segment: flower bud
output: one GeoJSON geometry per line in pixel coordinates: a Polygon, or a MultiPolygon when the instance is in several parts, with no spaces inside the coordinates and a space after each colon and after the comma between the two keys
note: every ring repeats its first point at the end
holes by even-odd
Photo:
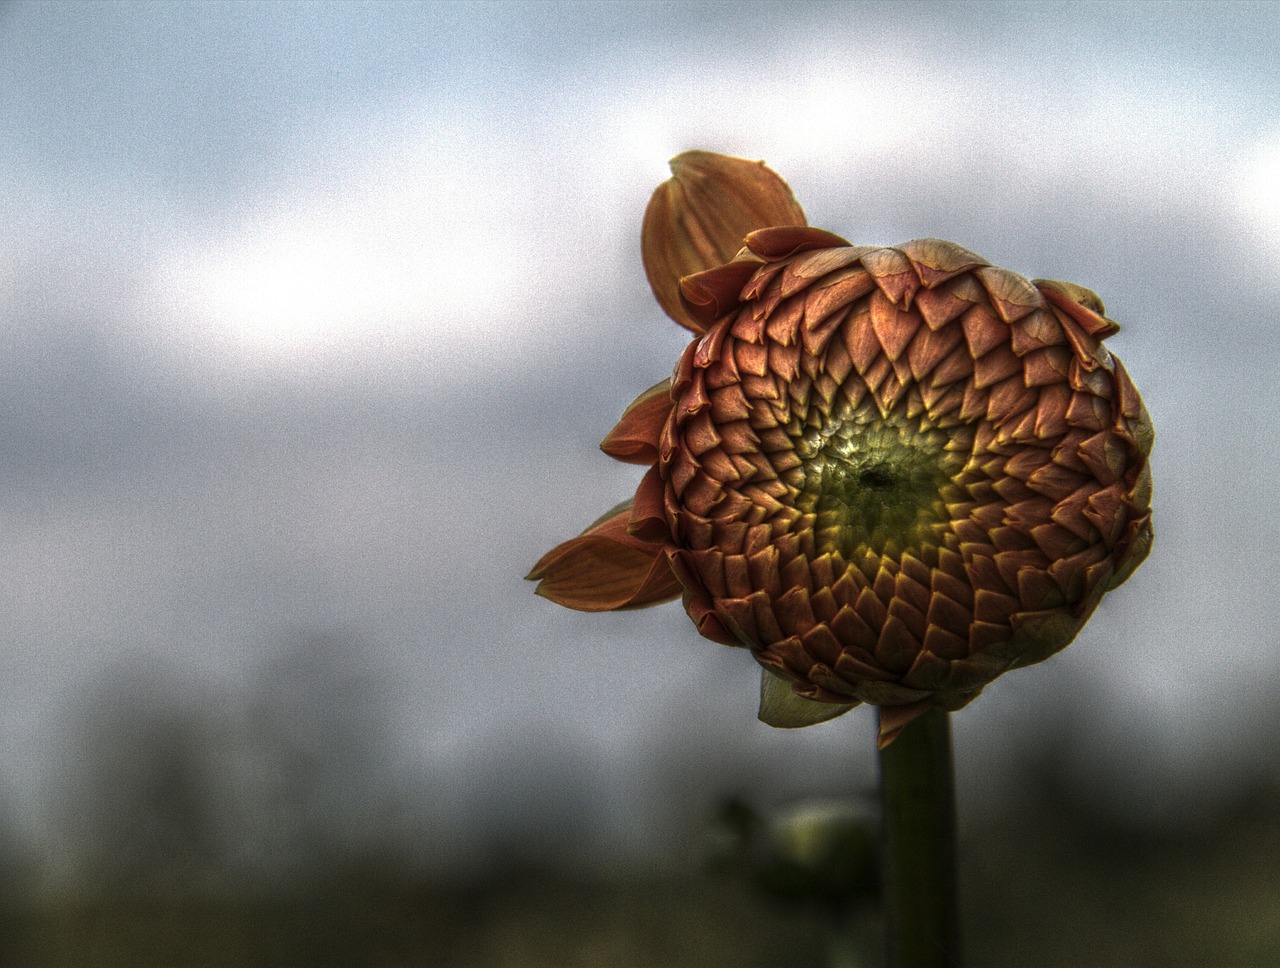
{"type": "Polygon", "coordinates": [[[649,466],[632,500],[542,558],[531,575],[545,597],[583,611],[639,607],[679,596],[701,636],[748,649],[762,668],[759,716],[770,725],[793,728],[824,722],[864,702],[881,707],[880,746],[929,709],[959,710],[1003,672],[1041,661],[1070,644],[1105,594],[1130,576],[1151,549],[1151,419],[1124,367],[1102,342],[1119,330],[1096,293],[1074,283],[1024,278],[944,239],[917,239],[892,247],[854,246],[831,232],[810,228],[785,183],[761,163],[691,151],[672,160],[673,177],[656,191],[645,214],[642,251],[651,286],[668,315],[696,334],[669,379],[640,395],[602,445],[610,457],[649,466]]]}

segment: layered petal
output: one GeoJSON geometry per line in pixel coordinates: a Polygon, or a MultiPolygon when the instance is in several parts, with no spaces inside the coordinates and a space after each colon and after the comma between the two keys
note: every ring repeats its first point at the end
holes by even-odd
{"type": "MultiPolygon", "coordinates": [[[[689,612],[721,642],[726,632],[749,649],[766,671],[761,717],[780,726],[822,721],[815,704],[841,711],[865,701],[882,707],[881,744],[889,743],[909,721],[930,708],[960,709],[1002,672],[1042,660],[1070,643],[1106,591],[1130,575],[1150,547],[1150,421],[1131,380],[1100,340],[1116,330],[1095,294],[1069,283],[1032,282],[950,242],[925,238],[894,247],[855,247],[817,229],[791,227],[757,231],[746,242],[760,263],[747,279],[741,259],[684,281],[709,293],[700,318],[708,332],[682,356],[656,470],[665,485],[662,501],[689,612]]],[[[658,507],[652,470],[644,487],[649,508],[658,507]]]]}
{"type": "Polygon", "coordinates": [[[784,181],[763,163],[702,151],[688,151],[670,161],[673,177],[656,189],[645,212],[642,230],[642,254],[648,281],[661,307],[674,321],[698,334],[704,329],[681,299],[680,279],[731,261],[750,231],[772,226],[805,225],[805,214],[784,181]]]}
{"type": "Polygon", "coordinates": [[[645,607],[674,599],[681,594],[683,587],[672,572],[663,544],[644,541],[628,533],[627,527],[633,502],[628,501],[616,507],[578,536],[560,544],[541,558],[526,578],[538,582],[536,593],[559,604],[576,610],[594,612],[645,607]]]}
{"type": "Polygon", "coordinates": [[[866,702],[880,707],[880,747],[928,709],[960,710],[1003,672],[1043,660],[1069,644],[1105,594],[1130,576],[1151,549],[1151,419],[1124,367],[1102,342],[1119,329],[1095,293],[1071,282],[1027,279],[945,239],[918,239],[895,246],[853,246],[835,234],[809,227],[785,183],[761,163],[691,151],[672,160],[673,177],[655,192],[645,216],[642,250],[650,284],[667,314],[696,334],[669,379],[640,394],[600,446],[613,458],[649,467],[633,499],[542,558],[531,575],[545,597],[583,611],[633,608],[682,595],[685,610],[705,638],[748,649],[763,669],[759,718],[773,726],[796,727],[822,722],[866,702]]]}
{"type": "Polygon", "coordinates": [[[671,379],[667,378],[647,390],[628,406],[618,424],[605,438],[601,445],[601,451],[620,461],[651,466],[657,459],[660,435],[672,408],[671,391],[671,379]]]}

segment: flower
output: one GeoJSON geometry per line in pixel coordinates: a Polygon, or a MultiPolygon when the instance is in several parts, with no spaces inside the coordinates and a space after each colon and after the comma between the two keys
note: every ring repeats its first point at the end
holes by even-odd
{"type": "Polygon", "coordinates": [[[749,649],[763,669],[760,718],[790,728],[828,720],[864,702],[881,706],[881,747],[930,707],[959,710],[1002,672],[1043,660],[1069,644],[1107,591],[1121,584],[1145,558],[1151,544],[1151,420],[1124,367],[1101,341],[1119,330],[1095,294],[1071,283],[1024,279],[951,242],[923,238],[892,247],[854,246],[829,232],[807,227],[784,182],[756,163],[700,152],[674,159],[672,180],[656,192],[644,225],[646,269],[664,307],[676,272],[681,302],[668,314],[695,333],[671,377],[639,396],[601,446],[611,457],[648,466],[633,500],[542,558],[531,574],[541,594],[568,607],[597,610],[645,606],[679,595],[702,636],[749,649]],[[713,245],[688,226],[713,226],[726,208],[738,215],[721,221],[742,239],[713,245]],[[790,223],[760,224],[783,215],[790,223]]]}

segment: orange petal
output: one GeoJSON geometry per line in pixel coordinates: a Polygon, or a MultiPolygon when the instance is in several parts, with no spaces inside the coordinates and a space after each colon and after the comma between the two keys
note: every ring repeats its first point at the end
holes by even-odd
{"type": "Polygon", "coordinates": [[[665,483],[662,479],[659,468],[655,465],[648,470],[639,485],[627,525],[627,533],[646,543],[664,544],[670,537],[670,531],[666,516],[664,499],[665,493],[665,483]]]}
{"type": "Polygon", "coordinates": [[[681,594],[683,587],[672,572],[663,544],[644,541],[626,533],[632,505],[628,500],[582,534],[559,545],[541,558],[526,579],[539,581],[536,593],[566,607],[591,612],[643,607],[670,600],[681,594]]]}
{"type": "Polygon", "coordinates": [[[700,635],[712,641],[725,645],[738,646],[745,644],[728,630],[715,612],[709,598],[701,593],[687,590],[682,599],[686,612],[693,621],[700,635]]]}
{"type": "Polygon", "coordinates": [[[753,253],[770,262],[775,262],[805,251],[829,248],[846,247],[851,244],[842,237],[828,231],[802,225],[796,226],[784,226],[763,228],[752,232],[745,239],[746,246],[753,253]]]}
{"type": "Polygon", "coordinates": [[[771,226],[806,224],[804,213],[785,181],[762,163],[705,151],[688,151],[671,160],[672,177],[654,192],[645,213],[642,229],[642,255],[649,283],[660,305],[674,321],[698,334],[705,330],[680,300],[680,279],[730,261],[750,231],[771,226]]]}
{"type": "Polygon", "coordinates": [[[719,318],[737,307],[743,289],[762,263],[754,259],[741,259],[681,278],[679,287],[685,311],[701,328],[698,332],[704,332],[719,318]]]}
{"type": "Polygon", "coordinates": [[[1091,336],[1103,338],[1119,333],[1119,325],[1104,316],[1104,305],[1096,294],[1082,286],[1057,280],[1035,280],[1034,283],[1048,302],[1069,316],[1091,336]]]}
{"type": "Polygon", "coordinates": [[[668,378],[645,391],[627,407],[618,424],[606,437],[600,446],[605,453],[620,461],[644,465],[653,464],[658,458],[658,445],[663,427],[673,407],[671,396],[671,379],[668,378]]]}

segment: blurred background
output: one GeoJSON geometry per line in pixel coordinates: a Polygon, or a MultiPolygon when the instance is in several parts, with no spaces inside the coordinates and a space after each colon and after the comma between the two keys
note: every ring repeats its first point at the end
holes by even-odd
{"type": "Polygon", "coordinates": [[[791,733],[755,721],[758,670],[747,655],[697,638],[679,606],[597,617],[538,600],[522,578],[540,554],[633,492],[640,471],[601,456],[596,446],[637,392],[667,375],[685,339],[650,298],[637,251],[641,211],[672,155],[695,146],[766,160],[789,181],[813,223],[867,244],[946,236],[1026,276],[1070,279],[1095,289],[1124,330],[1112,340],[1155,416],[1156,549],[1061,656],[1003,678],[955,718],[968,941],[974,965],[1272,966],[1280,961],[1280,637],[1270,616],[1279,577],[1280,286],[1280,8],[1271,3],[4,3],[0,15],[0,965],[68,965],[875,965],[874,905],[848,885],[782,886],[767,870],[795,817],[873,816],[876,770],[871,712],[791,733]],[[847,889],[855,916],[853,949],[825,954],[830,898],[847,889]]]}

